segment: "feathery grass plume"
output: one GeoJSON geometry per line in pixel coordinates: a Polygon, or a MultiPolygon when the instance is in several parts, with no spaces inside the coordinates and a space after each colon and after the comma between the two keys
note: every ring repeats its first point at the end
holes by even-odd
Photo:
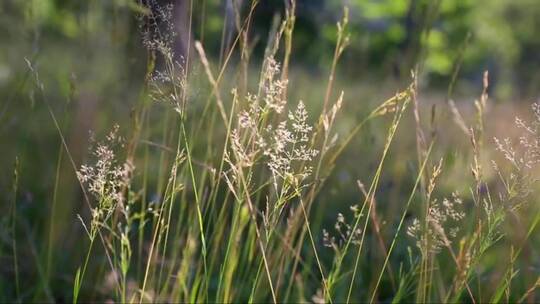
{"type": "Polygon", "coordinates": [[[526,198],[532,193],[538,180],[536,172],[540,163],[540,103],[533,103],[531,108],[535,118],[529,123],[516,116],[515,123],[516,127],[522,131],[518,142],[513,142],[508,138],[500,139],[495,136],[494,140],[496,148],[504,157],[511,167],[509,172],[505,174],[496,162],[492,162],[493,168],[498,174],[505,188],[505,193],[506,207],[514,210],[521,207],[522,204],[526,202],[526,198]]]}
{"type": "Polygon", "coordinates": [[[124,138],[118,134],[119,126],[115,125],[113,129],[106,137],[104,141],[96,141],[92,137],[95,147],[91,147],[92,163],[83,165],[77,173],[77,177],[81,183],[86,186],[88,192],[94,197],[96,204],[91,210],[90,229],[79,214],[79,218],[90,240],[90,247],[78,281],[75,285],[81,286],[88,263],[94,240],[98,234],[112,255],[110,278],[106,283],[106,287],[112,290],[119,289],[121,293],[123,302],[127,300],[127,276],[131,261],[132,249],[130,241],[130,233],[132,225],[137,216],[134,211],[133,200],[129,199],[131,179],[135,168],[130,160],[122,160],[119,154],[124,147],[124,138]]]}
{"type": "Polygon", "coordinates": [[[265,103],[268,108],[273,110],[278,113],[281,113],[287,101],[284,97],[286,88],[287,87],[288,79],[278,79],[280,69],[280,65],[273,57],[269,57],[266,61],[266,65],[265,72],[263,75],[262,85],[263,91],[263,99],[265,103]]]}
{"type": "Polygon", "coordinates": [[[178,58],[174,52],[174,40],[177,34],[174,23],[173,14],[174,8],[172,4],[161,5],[154,0],[150,0],[147,5],[150,9],[149,13],[139,15],[139,24],[142,41],[143,46],[156,58],[156,52],[161,58],[163,62],[163,67],[156,69],[150,74],[149,83],[150,91],[149,95],[152,100],[170,104],[178,113],[182,113],[184,108],[185,96],[187,88],[187,72],[185,69],[186,63],[183,57],[178,58]]]}
{"type": "MultiPolygon", "coordinates": [[[[514,119],[516,127],[522,131],[517,142],[512,141],[508,138],[502,139],[494,138],[496,148],[502,155],[506,162],[502,164],[492,160],[492,165],[503,187],[498,196],[500,203],[495,205],[490,200],[483,203],[488,222],[493,228],[488,231],[488,240],[479,248],[483,253],[490,245],[504,236],[497,229],[506,218],[507,213],[519,214],[519,209],[530,207],[531,195],[535,192],[538,179],[538,166],[540,159],[540,107],[538,101],[531,106],[533,117],[532,121],[527,122],[519,118],[514,119]]],[[[511,284],[517,273],[514,269],[514,265],[524,248],[532,233],[540,222],[540,213],[536,213],[529,223],[525,233],[517,249],[513,250],[503,278],[497,287],[497,292],[492,296],[490,301],[500,301],[504,295],[509,301],[511,284]]]]}
{"type": "Polygon", "coordinates": [[[88,193],[91,193],[99,203],[97,212],[99,213],[104,211],[108,213],[113,211],[117,204],[123,204],[125,196],[124,192],[130,181],[134,166],[130,161],[120,161],[118,158],[118,149],[123,148],[124,140],[118,133],[119,126],[115,125],[114,129],[106,136],[106,140],[101,142],[95,142],[95,147],[92,152],[93,159],[93,164],[83,164],[77,174],[78,179],[87,186],[88,193]]]}
{"type": "Polygon", "coordinates": [[[416,239],[416,244],[425,256],[429,253],[439,253],[440,249],[451,244],[452,240],[455,239],[460,228],[460,221],[465,217],[465,213],[461,209],[463,202],[459,197],[457,193],[453,193],[451,199],[444,198],[441,203],[435,198],[430,204],[426,220],[427,222],[427,232],[424,232],[423,224],[416,217],[406,231],[408,235],[416,239]]]}
{"type": "MultiPolygon", "coordinates": [[[[447,216],[450,211],[447,212],[447,206],[449,210],[453,205],[449,203],[438,204],[437,200],[432,198],[433,191],[435,190],[436,182],[442,171],[442,158],[438,164],[433,167],[431,175],[428,182],[426,191],[427,203],[425,214],[424,214],[422,219],[414,218],[412,224],[408,227],[407,232],[408,235],[415,238],[417,247],[421,252],[423,257],[426,259],[429,253],[437,253],[444,243],[444,229],[442,225],[446,224],[447,216]]],[[[446,198],[443,202],[447,202],[446,198]]]]}
{"type": "Polygon", "coordinates": [[[183,65],[177,61],[171,61],[169,66],[166,71],[162,71],[156,70],[150,79],[151,90],[150,97],[153,101],[170,104],[176,112],[181,113],[184,107],[182,95],[185,91],[187,85],[186,74],[183,65]]]}
{"type": "MultiPolygon", "coordinates": [[[[526,197],[534,189],[534,185],[538,179],[535,177],[534,173],[540,162],[540,103],[534,103],[531,107],[534,117],[533,121],[528,123],[516,116],[515,123],[518,129],[523,130],[517,143],[512,142],[509,138],[500,139],[496,137],[494,139],[497,149],[504,157],[512,167],[511,172],[508,177],[503,179],[507,192],[511,197],[520,198],[526,197]]],[[[499,167],[494,162],[494,169],[500,173],[499,167]]]]}
{"type": "Polygon", "coordinates": [[[156,0],[149,0],[147,4],[148,11],[144,11],[136,17],[138,18],[139,30],[143,45],[149,50],[156,51],[169,58],[174,57],[173,48],[174,39],[178,32],[174,29],[173,12],[174,7],[171,3],[164,5],[159,4],[156,0]]]}
{"type": "Polygon", "coordinates": [[[280,115],[285,110],[287,102],[283,97],[288,82],[279,79],[279,64],[272,58],[267,58],[261,82],[260,97],[249,93],[244,98],[245,103],[237,116],[236,127],[230,132],[230,151],[224,156],[231,170],[223,176],[230,190],[238,200],[243,201],[244,193],[252,217],[256,227],[257,217],[251,199],[253,188],[265,189],[269,194],[266,199],[266,211],[262,211],[264,227],[266,234],[266,241],[264,246],[257,226],[258,242],[263,252],[263,262],[270,283],[271,277],[265,254],[266,248],[274,233],[282,212],[289,202],[295,197],[301,198],[301,190],[312,170],[312,162],[318,151],[310,147],[309,143],[312,139],[312,128],[308,123],[308,114],[304,104],[300,101],[294,111],[289,111],[284,120],[280,115]],[[252,177],[256,174],[270,174],[269,183],[258,184],[252,177]]]}
{"type": "MultiPolygon", "coordinates": [[[[360,245],[362,231],[359,227],[354,230],[352,225],[348,223],[345,217],[342,213],[338,213],[334,228],[336,235],[333,235],[325,229],[323,229],[323,246],[331,248],[338,253],[343,247],[350,238],[352,244],[358,246],[360,245]]],[[[358,205],[353,205],[349,207],[354,220],[363,216],[358,205]]]]}
{"type": "MultiPolygon", "coordinates": [[[[317,150],[310,148],[309,143],[312,137],[312,127],[308,122],[308,114],[303,101],[299,102],[295,110],[288,113],[285,120],[273,123],[271,116],[279,114],[283,111],[287,102],[282,99],[282,92],[286,87],[286,83],[276,78],[279,72],[279,66],[273,59],[269,58],[266,73],[264,74],[263,105],[261,105],[256,97],[250,93],[245,97],[246,109],[239,112],[237,120],[237,128],[231,131],[231,151],[234,156],[234,161],[236,168],[251,167],[259,160],[266,165],[271,174],[275,192],[280,199],[287,196],[294,187],[302,188],[303,183],[312,171],[311,161],[318,154],[317,150]]],[[[279,206],[285,202],[278,202],[279,206]]]]}

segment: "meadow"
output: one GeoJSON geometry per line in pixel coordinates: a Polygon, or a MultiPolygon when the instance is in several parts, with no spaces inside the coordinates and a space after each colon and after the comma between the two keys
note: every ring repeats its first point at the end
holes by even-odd
{"type": "MultiPolygon", "coordinates": [[[[231,20],[223,20],[223,29],[205,19],[216,6],[181,0],[178,8],[160,1],[90,1],[72,21],[68,11],[54,10],[50,25],[39,21],[46,8],[21,4],[14,0],[0,9],[0,28],[6,29],[0,60],[0,169],[0,302],[106,302],[139,303],[157,302],[390,303],[428,302],[487,303],[540,301],[538,176],[540,160],[540,103],[493,98],[490,70],[470,71],[475,81],[461,81],[462,53],[453,55],[448,77],[429,78],[430,57],[423,47],[411,68],[399,70],[399,77],[353,79],[342,60],[355,61],[347,52],[355,46],[353,16],[347,7],[340,7],[339,18],[330,25],[333,47],[312,51],[324,53],[324,68],[307,67],[302,62],[310,57],[295,46],[305,42],[295,33],[296,13],[303,8],[293,0],[285,1],[281,13],[269,21],[257,15],[266,1],[232,1],[231,20]],[[265,36],[253,34],[256,23],[268,26],[265,36]],[[50,29],[59,24],[61,34],[50,29]],[[181,24],[174,19],[180,11],[181,24]]],[[[427,40],[431,32],[427,21],[420,35],[427,40]]]]}

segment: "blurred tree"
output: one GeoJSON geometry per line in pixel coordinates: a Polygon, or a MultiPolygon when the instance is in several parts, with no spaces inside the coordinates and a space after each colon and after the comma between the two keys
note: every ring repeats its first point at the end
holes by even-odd
{"type": "MultiPolygon", "coordinates": [[[[344,57],[342,72],[350,76],[367,75],[371,77],[408,77],[408,73],[419,61],[423,62],[423,70],[433,84],[439,83],[444,86],[448,81],[466,38],[470,34],[471,38],[463,57],[461,77],[480,83],[483,69],[490,69],[494,87],[498,95],[505,98],[515,95],[512,88],[520,86],[521,95],[529,96],[538,90],[540,81],[538,49],[540,45],[540,39],[534,32],[540,25],[540,6],[536,0],[297,0],[296,23],[292,56],[292,64],[316,71],[328,65],[336,37],[335,22],[340,18],[343,6],[348,6],[350,11],[351,44],[344,57]]],[[[176,45],[177,53],[185,55],[189,39],[204,40],[205,47],[209,55],[219,59],[230,46],[236,31],[234,5],[241,7],[241,14],[245,15],[251,0],[100,0],[84,1],[53,0],[4,0],[0,5],[3,17],[0,21],[3,39],[22,39],[21,31],[40,33],[49,37],[78,38],[95,31],[98,20],[114,20],[118,10],[124,8],[137,12],[142,10],[141,4],[148,5],[151,1],[163,5],[170,3],[175,5],[175,28],[178,32],[176,45]],[[190,19],[193,35],[188,35],[190,19]],[[95,10],[96,14],[88,14],[88,10],[95,10]]],[[[259,0],[250,31],[250,40],[259,42],[255,45],[253,59],[257,60],[262,56],[266,39],[274,18],[283,16],[285,6],[282,0],[259,0]]],[[[115,41],[127,39],[120,34],[127,31],[110,31],[115,41]]],[[[130,36],[135,37],[138,29],[136,22],[131,22],[130,36]]]]}

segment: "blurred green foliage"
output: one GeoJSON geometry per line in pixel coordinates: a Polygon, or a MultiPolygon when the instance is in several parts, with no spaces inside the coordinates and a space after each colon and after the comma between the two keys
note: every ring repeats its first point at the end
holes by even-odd
{"type": "MultiPolygon", "coordinates": [[[[295,43],[296,64],[309,69],[318,69],[327,65],[336,38],[335,23],[340,18],[343,6],[348,6],[350,13],[351,46],[347,52],[344,65],[347,74],[353,76],[406,77],[419,61],[424,62],[423,71],[434,80],[446,84],[459,60],[466,79],[479,81],[483,70],[489,69],[496,80],[498,94],[503,98],[520,95],[528,96],[537,89],[540,39],[534,32],[540,25],[540,6],[536,0],[513,1],[509,0],[338,0],[297,0],[297,19],[294,39],[295,43]],[[518,85],[520,90],[514,90],[518,85]]],[[[98,12],[98,7],[109,13],[105,18],[114,18],[121,10],[142,11],[144,7],[131,0],[98,1],[30,0],[6,0],[0,7],[3,16],[0,26],[4,42],[15,39],[16,28],[41,29],[43,34],[73,38],[98,30],[99,18],[88,19],[84,12],[91,10],[98,12]]],[[[234,16],[232,12],[233,0],[202,0],[193,2],[195,22],[202,25],[195,28],[196,39],[203,39],[210,50],[218,50],[224,30],[235,31],[234,16]]],[[[259,3],[255,14],[252,35],[258,42],[254,49],[259,58],[274,16],[283,16],[284,1],[264,0],[259,3]]],[[[137,32],[136,22],[125,24],[112,22],[113,26],[129,26],[129,31],[116,31],[123,33],[113,38],[123,39],[122,35],[137,32]]],[[[6,76],[5,55],[0,63],[0,79],[6,76]]],[[[235,1],[242,4],[246,10],[249,1],[235,1]]]]}
{"type": "MultiPolygon", "coordinates": [[[[540,26],[540,4],[535,0],[346,0],[297,0],[296,23],[291,63],[294,69],[301,70],[316,78],[325,78],[336,40],[336,23],[341,17],[344,5],[349,8],[351,44],[346,50],[338,68],[340,77],[346,80],[376,82],[390,79],[408,81],[411,69],[421,62],[423,83],[433,90],[445,92],[454,70],[459,66],[461,71],[457,77],[466,96],[481,86],[483,70],[490,70],[491,95],[501,100],[535,99],[540,83],[540,37],[535,33],[540,26]]],[[[139,34],[139,22],[136,16],[146,10],[142,2],[131,0],[97,0],[79,1],[57,0],[4,0],[0,4],[0,94],[4,97],[0,106],[0,123],[3,134],[17,123],[15,113],[19,110],[34,109],[35,97],[27,93],[33,85],[24,58],[32,59],[38,63],[45,84],[57,110],[63,109],[70,95],[72,87],[76,87],[77,94],[98,100],[113,115],[129,116],[129,103],[109,104],[100,101],[115,98],[124,100],[137,97],[139,84],[144,80],[146,57],[139,34]]],[[[210,57],[216,61],[223,60],[224,37],[226,44],[231,45],[236,29],[231,0],[201,0],[193,2],[194,39],[201,40],[210,57]]],[[[253,62],[261,61],[271,25],[284,16],[285,1],[261,0],[255,11],[250,33],[254,48],[252,58],[253,62]]],[[[14,154],[9,151],[27,151],[16,146],[23,143],[20,137],[13,140],[13,147],[9,149],[3,165],[12,161],[14,154]]],[[[242,13],[247,13],[249,1],[243,0],[242,13]]],[[[171,1],[159,0],[163,5],[171,1]]]]}
{"type": "MultiPolygon", "coordinates": [[[[424,62],[424,71],[436,82],[442,80],[445,86],[456,65],[460,65],[466,79],[472,80],[479,84],[483,70],[490,70],[499,98],[504,99],[513,96],[529,96],[538,89],[538,47],[540,39],[534,34],[540,23],[540,4],[533,0],[516,1],[508,0],[485,1],[459,0],[362,0],[345,1],[334,0],[330,1],[298,1],[298,17],[295,35],[297,52],[303,54],[298,60],[307,66],[314,65],[327,66],[327,61],[332,49],[336,38],[335,22],[340,18],[343,6],[348,6],[350,14],[351,45],[347,52],[344,66],[352,76],[366,75],[384,77],[394,75],[405,78],[419,61],[424,62]],[[322,47],[328,52],[320,52],[322,47]]],[[[278,12],[281,8],[278,1],[267,1],[273,4],[262,4],[267,15],[278,12]]],[[[260,23],[268,24],[268,19],[260,23]]]]}

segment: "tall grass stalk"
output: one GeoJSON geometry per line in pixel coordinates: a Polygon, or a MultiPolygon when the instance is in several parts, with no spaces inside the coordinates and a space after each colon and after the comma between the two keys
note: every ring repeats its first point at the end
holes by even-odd
{"type": "Polygon", "coordinates": [[[435,143],[433,140],[427,150],[426,156],[420,168],[415,182],[408,199],[404,209],[397,228],[393,238],[389,249],[387,253],[382,267],[377,278],[377,280],[370,299],[370,303],[374,302],[376,294],[385,270],[387,266],[392,252],[397,240],[407,214],[411,203],[416,193],[417,188],[423,175],[425,169],[434,144],[435,143]]]}
{"type": "Polygon", "coordinates": [[[16,228],[17,222],[17,204],[16,204],[18,188],[19,180],[19,162],[18,158],[16,158],[13,172],[12,191],[11,216],[11,226],[10,224],[12,239],[12,249],[13,259],[14,277],[16,297],[17,302],[21,301],[20,300],[20,293],[19,270],[19,265],[17,247],[17,232],[16,228]]]}

